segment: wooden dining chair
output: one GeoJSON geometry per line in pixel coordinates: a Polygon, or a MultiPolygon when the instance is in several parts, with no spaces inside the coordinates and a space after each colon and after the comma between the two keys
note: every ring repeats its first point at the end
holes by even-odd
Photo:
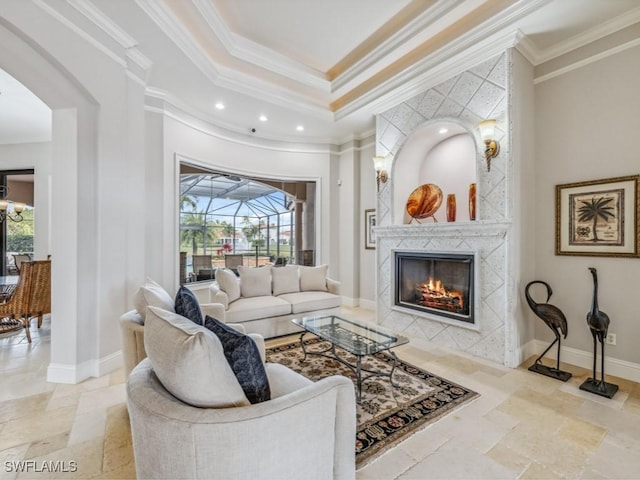
{"type": "Polygon", "coordinates": [[[51,260],[40,260],[28,262],[21,262],[20,277],[12,296],[6,303],[0,305],[0,321],[15,320],[22,322],[25,329],[28,342],[31,343],[30,322],[32,318],[38,317],[38,329],[42,324],[43,315],[51,312],[51,260]]]}
{"type": "Polygon", "coordinates": [[[36,317],[38,318],[38,329],[42,324],[44,314],[51,313],[51,260],[39,260],[31,262],[32,265],[30,274],[31,278],[29,293],[27,304],[26,312],[29,319],[36,317]]]}
{"type": "Polygon", "coordinates": [[[4,324],[14,323],[12,321],[21,322],[26,331],[28,342],[31,343],[27,310],[27,303],[29,298],[31,279],[32,262],[22,262],[20,272],[20,277],[11,297],[4,303],[0,304],[0,321],[4,324]]]}

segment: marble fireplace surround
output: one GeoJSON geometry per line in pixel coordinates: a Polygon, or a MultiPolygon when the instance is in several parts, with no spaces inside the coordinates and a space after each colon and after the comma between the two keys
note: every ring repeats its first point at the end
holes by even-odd
{"type": "Polygon", "coordinates": [[[415,338],[423,338],[438,344],[507,365],[506,358],[510,356],[511,348],[506,341],[508,326],[506,321],[508,308],[507,285],[505,275],[507,270],[506,243],[508,225],[502,222],[476,222],[411,225],[400,225],[376,228],[376,246],[378,253],[377,304],[378,323],[395,331],[401,331],[415,338]],[[473,325],[448,319],[434,320],[432,316],[394,306],[394,254],[395,250],[435,253],[475,253],[475,321],[473,325]]]}
{"type": "Polygon", "coordinates": [[[377,269],[376,288],[377,322],[393,330],[511,367],[517,367],[522,356],[518,330],[518,303],[517,298],[518,268],[511,256],[517,249],[511,214],[514,198],[509,114],[511,103],[513,50],[508,50],[419,94],[376,116],[376,154],[386,156],[390,162],[390,177],[387,183],[382,184],[377,196],[376,259],[377,269]],[[473,136],[476,144],[478,207],[478,221],[401,224],[402,220],[394,218],[394,194],[394,177],[403,166],[402,148],[411,135],[425,125],[439,121],[456,122],[473,136]],[[475,324],[470,326],[444,320],[433,320],[433,316],[394,307],[394,250],[440,253],[475,253],[475,324]],[[485,118],[496,118],[501,152],[492,162],[490,173],[485,166],[482,143],[475,127],[485,118]]]}

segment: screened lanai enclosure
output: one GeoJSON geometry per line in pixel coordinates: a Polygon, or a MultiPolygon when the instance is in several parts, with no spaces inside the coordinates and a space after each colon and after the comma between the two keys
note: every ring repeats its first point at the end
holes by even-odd
{"type": "Polygon", "coordinates": [[[315,196],[315,182],[301,181],[287,182],[243,176],[230,173],[211,171],[182,163],[180,181],[180,283],[214,280],[216,269],[225,267],[237,272],[238,265],[253,266],[271,265],[282,266],[291,263],[310,265],[314,264],[315,223],[313,217],[313,201],[307,199],[315,196]]]}

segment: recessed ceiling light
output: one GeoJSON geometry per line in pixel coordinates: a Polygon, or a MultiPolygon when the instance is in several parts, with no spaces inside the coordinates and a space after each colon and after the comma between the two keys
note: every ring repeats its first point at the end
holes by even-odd
{"type": "Polygon", "coordinates": [[[268,119],[266,115],[260,115],[259,120],[263,122],[266,122],[268,119]]]}
{"type": "Polygon", "coordinates": [[[444,134],[448,132],[448,129],[443,127],[444,128],[440,128],[439,132],[440,134],[444,134]]]}
{"type": "Polygon", "coordinates": [[[218,102],[215,104],[215,108],[219,110],[223,110],[225,107],[225,106],[222,102],[218,102]]]}
{"type": "Polygon", "coordinates": [[[304,126],[300,125],[299,124],[296,128],[296,130],[302,132],[300,131],[304,131],[304,126]]]}

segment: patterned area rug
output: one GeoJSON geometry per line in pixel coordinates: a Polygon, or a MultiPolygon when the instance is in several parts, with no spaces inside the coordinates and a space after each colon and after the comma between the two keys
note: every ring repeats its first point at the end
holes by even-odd
{"type": "MultiPolygon", "coordinates": [[[[377,455],[387,450],[428,424],[478,395],[477,393],[398,359],[397,367],[393,375],[393,380],[399,386],[391,387],[388,377],[373,377],[363,383],[361,404],[357,405],[356,460],[357,468],[361,468],[377,455]]],[[[309,355],[303,363],[304,356],[299,340],[267,349],[267,361],[285,365],[312,380],[317,380],[331,375],[340,374],[348,377],[355,381],[355,376],[349,368],[338,361],[320,355],[309,355]]],[[[362,367],[373,370],[391,371],[393,358],[384,352],[363,358],[362,367]]],[[[330,345],[316,337],[304,341],[308,351],[322,351],[330,345]]],[[[351,363],[355,363],[355,358],[343,350],[337,349],[339,355],[351,363]]]]}

